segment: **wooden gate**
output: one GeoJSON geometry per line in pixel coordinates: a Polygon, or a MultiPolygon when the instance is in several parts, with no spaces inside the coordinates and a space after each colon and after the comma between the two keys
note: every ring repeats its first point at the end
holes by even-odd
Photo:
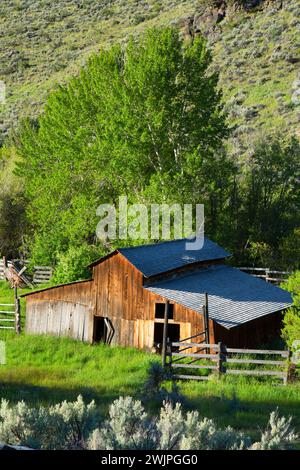
{"type": "Polygon", "coordinates": [[[21,329],[20,322],[20,302],[18,298],[17,298],[15,303],[13,304],[0,304],[0,329],[11,330],[15,330],[17,334],[19,334],[21,329]]]}
{"type": "Polygon", "coordinates": [[[213,344],[208,344],[189,342],[185,341],[175,342],[167,342],[167,356],[168,360],[166,364],[170,369],[174,380],[180,379],[191,380],[208,380],[211,374],[214,373],[219,377],[225,375],[268,376],[282,380],[286,385],[289,377],[289,361],[290,355],[289,351],[279,350],[267,350],[227,348],[223,343],[213,344]],[[271,370],[269,366],[273,366],[271,370]]]}

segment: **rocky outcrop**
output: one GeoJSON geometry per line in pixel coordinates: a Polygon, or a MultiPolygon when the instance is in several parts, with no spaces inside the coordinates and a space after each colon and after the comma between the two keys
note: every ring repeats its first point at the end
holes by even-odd
{"type": "Polygon", "coordinates": [[[202,34],[206,36],[212,33],[217,29],[219,24],[227,17],[232,17],[237,13],[243,11],[247,12],[256,11],[260,9],[263,10],[270,7],[278,9],[281,9],[283,5],[283,0],[237,0],[233,1],[225,0],[213,0],[200,6],[195,14],[187,19],[184,29],[184,35],[192,37],[198,34],[202,34]]]}
{"type": "Polygon", "coordinates": [[[21,446],[17,446],[9,445],[1,443],[0,444],[0,450],[12,451],[21,450],[34,450],[32,449],[27,447],[21,446]]]}

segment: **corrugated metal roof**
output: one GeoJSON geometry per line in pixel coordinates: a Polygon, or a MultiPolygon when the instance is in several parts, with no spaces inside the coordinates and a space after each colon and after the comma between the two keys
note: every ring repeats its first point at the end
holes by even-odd
{"type": "Polygon", "coordinates": [[[201,268],[188,274],[182,275],[172,279],[160,281],[144,288],[163,297],[199,312],[202,312],[202,306],[204,302],[204,293],[208,292],[209,312],[210,318],[228,329],[283,309],[292,304],[291,294],[280,288],[226,265],[216,265],[206,268],[201,268]]]}
{"type": "Polygon", "coordinates": [[[186,242],[192,242],[193,240],[182,239],[169,241],[148,245],[144,245],[126,248],[120,248],[118,251],[132,264],[146,276],[151,276],[159,274],[191,264],[204,261],[223,259],[231,255],[209,239],[205,238],[204,244],[202,248],[198,250],[186,250],[186,242]]]}

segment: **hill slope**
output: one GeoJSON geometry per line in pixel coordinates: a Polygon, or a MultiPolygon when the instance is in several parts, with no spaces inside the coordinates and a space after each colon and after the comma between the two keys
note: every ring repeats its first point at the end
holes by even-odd
{"type": "Polygon", "coordinates": [[[214,55],[214,66],[220,71],[220,84],[223,89],[231,123],[237,125],[232,142],[232,153],[241,154],[253,139],[253,134],[281,130],[300,135],[300,0],[186,0],[150,0],[146,1],[124,0],[62,0],[55,2],[44,0],[33,2],[29,0],[2,0],[0,8],[0,79],[6,83],[6,102],[0,105],[0,131],[3,138],[12,126],[16,126],[20,115],[36,116],[41,110],[47,94],[57,84],[63,82],[83,65],[90,54],[101,46],[116,41],[123,41],[131,33],[138,33],[147,27],[161,25],[177,25],[187,36],[196,34],[200,31],[206,35],[214,55]]]}

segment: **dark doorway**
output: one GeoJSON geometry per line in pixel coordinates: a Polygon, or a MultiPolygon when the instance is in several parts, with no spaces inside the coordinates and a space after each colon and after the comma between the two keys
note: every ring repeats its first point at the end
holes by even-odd
{"type": "MultiPolygon", "coordinates": [[[[155,306],[155,318],[160,319],[164,319],[165,305],[167,304],[163,303],[156,303],[155,306]]],[[[174,306],[173,304],[169,304],[168,313],[168,319],[173,319],[173,314],[174,306]]]]}
{"type": "Polygon", "coordinates": [[[94,316],[94,330],[93,341],[96,343],[102,342],[106,342],[107,330],[107,328],[105,322],[104,317],[94,316]]]}
{"type": "MultiPolygon", "coordinates": [[[[161,352],[162,345],[163,339],[163,330],[164,324],[162,323],[155,322],[154,325],[154,344],[158,352],[161,352]]],[[[167,337],[173,342],[178,342],[180,338],[180,325],[178,324],[168,324],[167,337]]]]}

